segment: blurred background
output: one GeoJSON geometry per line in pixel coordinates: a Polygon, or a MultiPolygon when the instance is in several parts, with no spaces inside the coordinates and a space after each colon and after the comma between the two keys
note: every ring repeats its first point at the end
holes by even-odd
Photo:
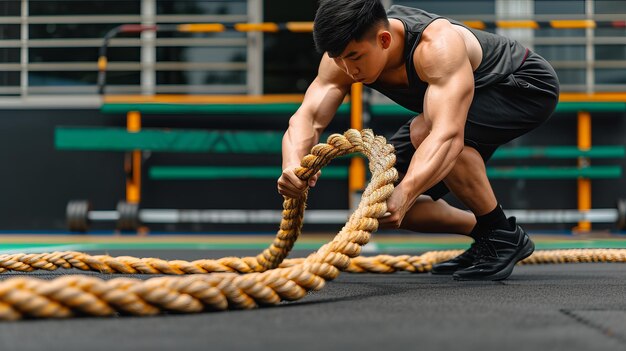
{"type": "MultiPolygon", "coordinates": [[[[311,33],[285,30],[273,33],[235,31],[211,32],[144,30],[113,35],[106,50],[106,84],[104,96],[98,90],[99,59],[105,36],[120,25],[169,26],[206,23],[312,22],[318,2],[313,0],[131,0],[81,1],[0,0],[0,145],[2,152],[0,231],[66,231],[69,201],[85,199],[98,214],[91,215],[90,230],[114,230],[118,201],[137,203],[141,209],[196,209],[184,221],[171,210],[144,227],[156,232],[270,232],[276,229],[282,201],[275,188],[282,159],[275,146],[297,106],[297,99],[314,79],[321,54],[316,53],[311,33]],[[133,111],[140,111],[142,140],[128,139],[129,115],[133,111]],[[256,105],[247,100],[202,100],[208,96],[253,96],[278,94],[275,102],[262,97],[256,105]],[[139,175],[140,195],[128,195],[134,173],[139,175]],[[270,151],[238,150],[237,145],[244,145],[270,151]],[[153,97],[177,95],[167,102],[153,97]],[[275,171],[260,175],[261,166],[275,171]],[[119,146],[129,140],[142,145],[119,146]],[[233,177],[233,166],[244,173],[233,177]],[[167,137],[169,147],[158,144],[167,137]],[[185,97],[199,98],[187,104],[185,97]],[[203,146],[194,147],[198,137],[203,146]]],[[[417,7],[461,21],[481,22],[486,30],[512,37],[548,59],[557,71],[563,93],[578,93],[542,127],[506,146],[513,148],[550,147],[580,147],[581,112],[590,112],[591,126],[587,130],[594,147],[608,147],[616,152],[599,157],[499,158],[490,162],[489,167],[540,167],[544,176],[492,176],[495,193],[506,210],[580,209],[580,193],[586,191],[592,209],[611,209],[617,217],[617,201],[626,196],[624,147],[626,143],[626,0],[444,0],[400,1],[382,0],[386,7],[397,4],[417,7]],[[586,167],[600,167],[597,174],[585,177],[583,186],[576,171],[586,167]],[[503,25],[500,21],[534,21],[531,27],[503,25]],[[559,28],[553,21],[576,20],[567,28],[559,28]],[[561,176],[550,173],[551,166],[570,170],[561,176]]],[[[336,160],[336,172],[327,172],[310,195],[308,208],[317,215],[305,229],[313,231],[336,230],[356,200],[348,180],[350,159],[336,160]]],[[[389,138],[411,115],[394,109],[385,98],[365,88],[363,125],[389,138]]],[[[554,218],[553,223],[529,224],[533,230],[572,230],[578,222],[554,218]]],[[[342,132],[351,127],[349,108],[340,110],[326,132],[342,132]]],[[[614,222],[593,223],[594,230],[618,230],[614,222]]],[[[445,199],[462,207],[452,196],[445,199]]],[[[82,217],[83,209],[73,208],[82,217]]]]}

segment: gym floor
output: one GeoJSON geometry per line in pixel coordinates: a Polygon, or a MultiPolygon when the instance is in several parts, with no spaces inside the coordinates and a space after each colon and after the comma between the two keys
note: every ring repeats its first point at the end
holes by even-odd
{"type": "MultiPolygon", "coordinates": [[[[511,350],[545,349],[556,350],[622,350],[626,345],[626,267],[616,263],[540,265],[519,265],[510,278],[501,282],[457,282],[446,276],[402,273],[380,275],[344,273],[321,290],[311,293],[301,300],[255,310],[212,312],[188,315],[169,314],[152,317],[123,316],[112,318],[85,317],[63,320],[25,320],[14,322],[0,322],[0,350],[111,350],[176,349],[180,350],[235,349],[309,350],[340,349],[378,350],[383,349],[450,349],[461,346],[464,350],[506,349],[511,350]]],[[[255,255],[272,241],[272,235],[210,236],[176,236],[152,235],[143,237],[102,235],[81,236],[20,234],[0,236],[0,253],[67,251],[78,251],[116,256],[154,257],[185,260],[255,255]]],[[[429,250],[460,249],[467,247],[470,241],[456,236],[376,235],[363,254],[419,254],[429,250]]],[[[573,235],[546,235],[531,233],[539,249],[574,248],[626,248],[626,235],[597,234],[585,237],[573,235]]],[[[108,279],[121,276],[71,270],[58,270],[27,273],[9,272],[0,275],[0,279],[26,275],[44,279],[51,279],[68,274],[84,274],[108,279]]],[[[296,244],[290,257],[304,257],[330,239],[331,235],[305,235],[296,244]]],[[[155,275],[133,275],[134,278],[149,279],[155,275]]]]}

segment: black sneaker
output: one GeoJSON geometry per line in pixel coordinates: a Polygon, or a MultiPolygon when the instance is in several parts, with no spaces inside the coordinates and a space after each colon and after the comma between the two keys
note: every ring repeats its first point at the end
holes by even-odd
{"type": "Polygon", "coordinates": [[[534,244],[527,234],[521,227],[517,225],[514,217],[510,217],[509,222],[515,229],[511,231],[505,230],[494,230],[490,232],[488,236],[477,240],[480,248],[478,257],[472,266],[458,271],[453,274],[454,280],[504,280],[510,276],[516,263],[526,258],[532,254],[534,250],[534,244]]]}
{"type": "Polygon", "coordinates": [[[480,250],[479,244],[476,240],[471,244],[470,248],[458,256],[452,259],[438,263],[433,265],[431,269],[431,274],[440,275],[451,275],[455,272],[469,267],[471,266],[477,258],[480,250]]]}

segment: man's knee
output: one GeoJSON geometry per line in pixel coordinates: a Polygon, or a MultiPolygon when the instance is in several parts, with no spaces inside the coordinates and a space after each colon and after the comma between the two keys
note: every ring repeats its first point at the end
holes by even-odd
{"type": "MultiPolygon", "coordinates": [[[[449,186],[453,186],[453,184],[468,186],[477,182],[477,178],[481,179],[486,177],[486,170],[484,162],[479,152],[475,149],[466,145],[462,152],[456,160],[454,166],[444,179],[444,182],[449,186]]],[[[482,184],[482,180],[478,182],[482,184]]]]}
{"type": "Polygon", "coordinates": [[[468,146],[465,146],[459,156],[455,161],[453,167],[444,179],[444,183],[454,182],[458,184],[461,183],[467,185],[475,182],[474,178],[477,176],[486,177],[486,170],[484,161],[476,149],[468,146]]]}
{"type": "Polygon", "coordinates": [[[456,162],[457,165],[469,165],[467,166],[477,165],[482,167],[484,165],[484,161],[481,155],[478,150],[473,147],[465,145],[461,153],[457,159],[456,162]]]}

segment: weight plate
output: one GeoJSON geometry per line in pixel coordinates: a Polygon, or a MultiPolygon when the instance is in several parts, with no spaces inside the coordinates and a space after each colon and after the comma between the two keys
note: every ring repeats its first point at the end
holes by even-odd
{"type": "Polygon", "coordinates": [[[618,217],[617,224],[617,228],[621,230],[626,230],[626,199],[618,199],[617,203],[618,217]]]}
{"type": "Polygon", "coordinates": [[[88,214],[91,209],[91,203],[86,200],[70,200],[66,208],[66,220],[69,231],[84,233],[88,231],[90,223],[88,218],[88,214]]]}
{"type": "Polygon", "coordinates": [[[120,201],[117,205],[117,211],[119,215],[119,218],[117,222],[116,228],[121,231],[137,231],[141,224],[139,217],[139,205],[135,203],[129,203],[124,201],[120,201]]]}

